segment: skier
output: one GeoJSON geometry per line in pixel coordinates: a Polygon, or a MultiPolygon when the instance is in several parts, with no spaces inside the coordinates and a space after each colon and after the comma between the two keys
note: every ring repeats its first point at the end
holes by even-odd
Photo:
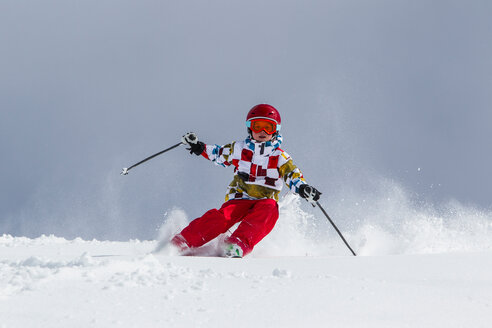
{"type": "Polygon", "coordinates": [[[182,138],[182,142],[189,146],[190,154],[200,155],[221,166],[234,166],[234,177],[228,188],[228,192],[225,198],[225,202],[220,209],[212,209],[193,221],[178,234],[172,238],[171,243],[183,255],[191,253],[193,248],[200,247],[225,232],[238,222],[239,224],[236,230],[227,238],[222,246],[222,256],[229,257],[243,257],[252,251],[255,245],[271,232],[279,216],[278,207],[278,197],[283,185],[282,178],[291,190],[314,204],[319,198],[321,194],[318,190],[307,184],[301,172],[294,164],[290,156],[280,148],[282,137],[279,132],[281,127],[281,118],[279,113],[273,106],[266,104],[258,104],[247,113],[246,124],[249,136],[243,141],[238,141],[222,146],[206,144],[198,140],[196,134],[192,132],[186,133],[182,138]]]}

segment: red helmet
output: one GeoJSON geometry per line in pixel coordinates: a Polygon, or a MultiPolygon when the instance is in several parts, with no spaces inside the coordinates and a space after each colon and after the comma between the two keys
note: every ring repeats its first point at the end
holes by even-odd
{"type": "Polygon", "coordinates": [[[273,106],[266,104],[260,104],[255,106],[248,112],[247,117],[247,121],[254,119],[262,118],[271,120],[275,121],[276,124],[279,125],[281,124],[281,117],[278,111],[273,106]]]}

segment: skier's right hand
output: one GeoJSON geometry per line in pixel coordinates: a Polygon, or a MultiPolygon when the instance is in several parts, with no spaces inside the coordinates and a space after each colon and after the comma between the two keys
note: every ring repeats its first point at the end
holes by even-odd
{"type": "Polygon", "coordinates": [[[181,141],[184,144],[189,146],[191,147],[186,149],[190,151],[190,154],[195,154],[198,156],[202,154],[205,148],[205,144],[203,142],[199,141],[195,133],[193,132],[189,132],[182,136],[181,141]]]}
{"type": "Polygon", "coordinates": [[[184,144],[191,146],[192,144],[196,144],[198,141],[198,139],[195,133],[193,132],[189,132],[182,136],[181,141],[184,144]]]}

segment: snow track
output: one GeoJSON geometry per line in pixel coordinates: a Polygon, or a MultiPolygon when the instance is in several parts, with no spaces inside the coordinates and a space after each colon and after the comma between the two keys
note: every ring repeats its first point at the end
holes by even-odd
{"type": "Polygon", "coordinates": [[[207,257],[178,257],[150,254],[157,242],[111,242],[71,240],[49,236],[33,239],[2,236],[0,242],[0,327],[229,327],[300,327],[489,327],[492,320],[492,252],[430,255],[306,257],[254,257],[242,259],[230,259],[207,257]]]}

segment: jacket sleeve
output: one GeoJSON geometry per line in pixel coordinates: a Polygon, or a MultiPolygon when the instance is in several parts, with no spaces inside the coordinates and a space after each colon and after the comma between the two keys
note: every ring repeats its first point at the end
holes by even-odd
{"type": "Polygon", "coordinates": [[[306,183],[302,173],[298,167],[294,164],[292,159],[286,152],[282,152],[279,158],[279,174],[284,180],[286,184],[290,189],[293,193],[299,193],[299,186],[306,183]]]}
{"type": "Polygon", "coordinates": [[[234,143],[223,145],[224,146],[206,144],[202,156],[208,159],[214,163],[214,164],[226,167],[231,165],[230,159],[232,159],[232,155],[234,147],[234,143]]]}

